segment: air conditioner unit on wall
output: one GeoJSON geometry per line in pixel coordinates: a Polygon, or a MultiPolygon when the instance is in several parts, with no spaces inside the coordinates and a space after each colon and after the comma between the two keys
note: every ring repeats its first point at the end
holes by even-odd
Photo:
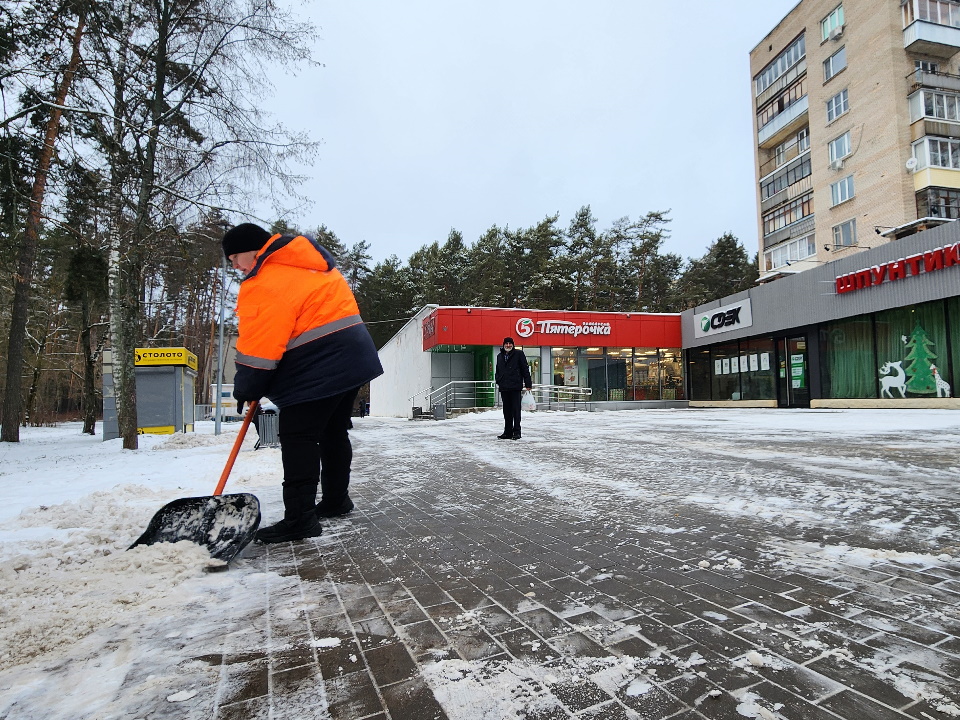
{"type": "Polygon", "coordinates": [[[844,166],[844,159],[837,159],[830,162],[829,166],[831,170],[841,170],[844,166]]]}
{"type": "Polygon", "coordinates": [[[840,25],[831,29],[829,33],[829,39],[834,40],[840,38],[843,34],[844,26],[840,25]]]}

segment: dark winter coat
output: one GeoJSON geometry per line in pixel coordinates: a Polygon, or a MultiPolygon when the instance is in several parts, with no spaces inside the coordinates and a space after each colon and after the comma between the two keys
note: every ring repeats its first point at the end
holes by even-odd
{"type": "Polygon", "coordinates": [[[501,349],[497,357],[495,379],[497,384],[501,390],[520,390],[524,387],[533,388],[528,364],[524,354],[521,350],[514,349],[508,353],[501,349]]]}
{"type": "Polygon", "coordinates": [[[258,254],[255,267],[241,284],[237,304],[239,325],[234,396],[237,400],[252,401],[268,396],[279,408],[334,396],[360,386],[383,373],[374,343],[360,316],[353,293],[327,250],[304,236],[278,236],[273,237],[258,254]]]}

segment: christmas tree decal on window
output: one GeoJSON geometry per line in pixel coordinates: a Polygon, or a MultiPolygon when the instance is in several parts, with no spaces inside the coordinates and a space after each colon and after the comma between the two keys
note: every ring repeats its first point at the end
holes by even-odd
{"type": "Polygon", "coordinates": [[[918,324],[912,332],[906,345],[908,353],[905,359],[908,364],[906,370],[908,378],[906,387],[909,392],[920,395],[936,394],[937,390],[936,380],[931,367],[938,356],[933,351],[934,343],[929,337],[923,328],[918,324]]]}

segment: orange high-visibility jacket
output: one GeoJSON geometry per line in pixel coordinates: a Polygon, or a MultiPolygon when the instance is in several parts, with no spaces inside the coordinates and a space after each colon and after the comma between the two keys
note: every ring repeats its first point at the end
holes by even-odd
{"type": "Polygon", "coordinates": [[[362,320],[352,291],[327,250],[307,237],[274,235],[258,253],[256,265],[241,284],[237,304],[239,327],[234,398],[246,401],[269,397],[279,408],[332,396],[360,386],[383,373],[373,341],[362,320]]]}

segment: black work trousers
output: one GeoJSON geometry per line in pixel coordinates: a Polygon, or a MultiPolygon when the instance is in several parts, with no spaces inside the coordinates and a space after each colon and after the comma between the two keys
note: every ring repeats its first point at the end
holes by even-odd
{"type": "Polygon", "coordinates": [[[515,434],[519,434],[521,430],[521,390],[512,390],[500,389],[504,419],[504,434],[508,436],[515,434]]]}
{"type": "Polygon", "coordinates": [[[352,461],[352,448],[348,433],[351,413],[359,388],[355,388],[339,395],[285,407],[279,413],[279,436],[285,487],[322,487],[324,501],[334,503],[347,495],[352,461]]]}

